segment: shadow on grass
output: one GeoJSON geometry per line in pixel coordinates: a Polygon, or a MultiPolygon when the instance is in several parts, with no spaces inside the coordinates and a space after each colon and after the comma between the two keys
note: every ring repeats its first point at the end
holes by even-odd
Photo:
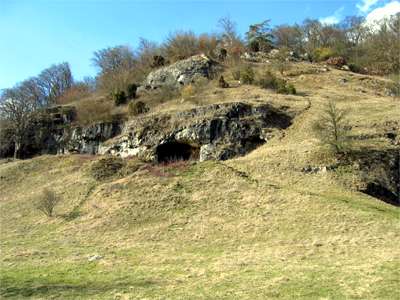
{"type": "Polygon", "coordinates": [[[17,284],[14,282],[6,280],[1,282],[0,293],[0,298],[16,298],[20,299],[22,297],[44,297],[44,298],[52,296],[60,297],[63,296],[75,296],[73,297],[89,296],[99,294],[103,294],[109,291],[122,290],[126,289],[128,287],[134,286],[140,288],[147,288],[156,285],[156,282],[150,280],[141,279],[134,281],[129,281],[114,283],[110,280],[111,284],[100,282],[95,283],[79,284],[75,285],[71,284],[39,284],[41,283],[36,284],[30,281],[23,284],[17,284]]]}

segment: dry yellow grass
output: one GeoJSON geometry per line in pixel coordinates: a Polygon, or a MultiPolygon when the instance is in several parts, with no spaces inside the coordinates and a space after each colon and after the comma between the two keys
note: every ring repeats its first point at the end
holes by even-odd
{"type": "MultiPolygon", "coordinates": [[[[251,86],[245,86],[221,90],[215,87],[202,91],[206,103],[229,101],[269,102],[277,106],[288,106],[295,111],[303,111],[283,136],[278,136],[246,156],[225,162],[208,162],[189,164],[179,168],[163,167],[163,176],[149,168],[142,168],[132,174],[99,182],[91,179],[88,169],[94,156],[44,156],[28,160],[0,164],[1,264],[1,296],[10,298],[57,299],[396,299],[398,295],[400,261],[398,209],[363,194],[347,189],[336,180],[337,174],[330,172],[305,175],[300,169],[307,165],[327,165],[335,160],[319,143],[311,128],[325,102],[332,98],[340,107],[352,109],[350,122],[357,134],[372,134],[385,127],[384,122],[398,121],[399,113],[398,99],[375,95],[380,90],[362,86],[366,93],[359,93],[361,75],[333,70],[327,73],[292,76],[300,96],[283,96],[251,86]],[[63,196],[64,202],[57,210],[58,218],[48,219],[32,208],[31,201],[44,187],[50,187],[63,196]],[[338,81],[345,75],[352,78],[344,85],[338,81]],[[97,254],[103,258],[92,262],[87,258],[97,254]]],[[[192,106],[177,99],[159,107],[154,111],[176,110],[192,106]]],[[[386,140],[378,140],[374,147],[389,147],[386,140]]]]}

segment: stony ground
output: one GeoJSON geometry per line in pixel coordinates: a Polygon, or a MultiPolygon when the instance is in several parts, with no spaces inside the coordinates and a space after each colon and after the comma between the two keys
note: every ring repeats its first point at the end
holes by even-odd
{"type": "MultiPolygon", "coordinates": [[[[290,128],[247,156],[223,162],[181,162],[165,166],[145,166],[131,172],[102,181],[95,181],[89,173],[90,165],[99,158],[88,156],[44,156],[24,161],[0,163],[1,265],[0,295],[4,298],[19,299],[317,299],[399,299],[400,258],[399,210],[351,188],[358,179],[348,167],[306,175],[301,169],[307,166],[324,166],[336,162],[331,154],[321,145],[311,129],[327,99],[333,100],[341,107],[349,109],[352,134],[367,136],[353,147],[380,149],[394,147],[382,134],[388,125],[399,121],[400,111],[399,99],[384,96],[383,79],[334,70],[325,73],[314,73],[316,66],[299,64],[292,67],[290,79],[300,91],[298,96],[280,95],[251,86],[243,86],[222,90],[213,87],[203,91],[193,99],[178,99],[162,104],[155,109],[160,111],[187,108],[208,103],[237,101],[266,102],[301,112],[290,128]],[[53,218],[47,218],[35,209],[33,204],[44,187],[50,187],[64,197],[53,218]]],[[[231,86],[235,84],[227,73],[231,86]]],[[[132,158],[130,165],[138,163],[132,158]]]]}

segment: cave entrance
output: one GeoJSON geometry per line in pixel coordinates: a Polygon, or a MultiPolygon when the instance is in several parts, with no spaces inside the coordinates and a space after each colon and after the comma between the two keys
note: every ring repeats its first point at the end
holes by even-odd
{"type": "Polygon", "coordinates": [[[176,161],[187,160],[198,160],[200,151],[199,147],[194,147],[190,145],[185,143],[173,142],[163,144],[159,145],[156,150],[157,157],[158,163],[167,163],[176,161]]]}
{"type": "Polygon", "coordinates": [[[248,153],[254,150],[267,142],[259,137],[250,137],[250,138],[242,140],[241,143],[245,153],[248,153]]]}
{"type": "Polygon", "coordinates": [[[368,183],[366,189],[362,190],[362,192],[376,198],[389,204],[391,204],[395,206],[400,206],[400,199],[398,195],[394,194],[394,193],[383,186],[372,182],[373,183],[368,183]]]}

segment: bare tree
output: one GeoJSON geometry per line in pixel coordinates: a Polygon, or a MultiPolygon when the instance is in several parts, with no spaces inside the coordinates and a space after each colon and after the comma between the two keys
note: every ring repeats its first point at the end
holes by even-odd
{"type": "MultiPolygon", "coordinates": [[[[7,124],[14,146],[14,159],[18,158],[22,147],[26,140],[31,122],[33,113],[38,109],[39,103],[35,99],[25,96],[23,88],[23,84],[13,88],[4,90],[0,98],[0,117],[3,121],[2,124],[7,124]]],[[[1,129],[5,131],[5,128],[1,129]]]]}
{"type": "Polygon", "coordinates": [[[222,31],[221,36],[224,42],[225,43],[229,46],[233,46],[236,40],[240,40],[240,38],[237,32],[237,26],[235,22],[228,16],[227,16],[218,20],[218,26],[221,30],[222,31]]]}
{"type": "Polygon", "coordinates": [[[107,92],[113,93],[127,90],[128,85],[136,81],[140,71],[137,67],[138,63],[135,53],[127,46],[116,46],[96,51],[92,60],[94,64],[99,70],[100,72],[97,78],[97,83],[99,87],[107,92]]]}
{"type": "Polygon", "coordinates": [[[303,34],[301,29],[300,26],[296,25],[292,26],[288,25],[280,25],[282,26],[278,26],[273,29],[273,33],[275,45],[279,47],[285,47],[290,48],[296,51],[301,51],[303,47],[303,34]]]}
{"type": "Polygon", "coordinates": [[[73,79],[69,64],[66,62],[54,65],[42,71],[38,76],[38,77],[33,79],[32,86],[38,91],[40,95],[43,99],[42,101],[46,101],[48,105],[54,104],[59,97],[68,89],[72,87],[73,83],[73,79]]]}
{"type": "Polygon", "coordinates": [[[93,64],[98,67],[101,73],[117,72],[118,70],[133,68],[136,63],[136,58],[133,51],[127,46],[114,46],[116,47],[111,47],[94,52],[94,56],[92,59],[93,64]]]}
{"type": "Polygon", "coordinates": [[[36,208],[48,217],[52,217],[54,212],[55,207],[58,205],[61,200],[61,197],[54,192],[54,191],[47,188],[45,188],[40,195],[38,201],[37,199],[36,208]]]}

